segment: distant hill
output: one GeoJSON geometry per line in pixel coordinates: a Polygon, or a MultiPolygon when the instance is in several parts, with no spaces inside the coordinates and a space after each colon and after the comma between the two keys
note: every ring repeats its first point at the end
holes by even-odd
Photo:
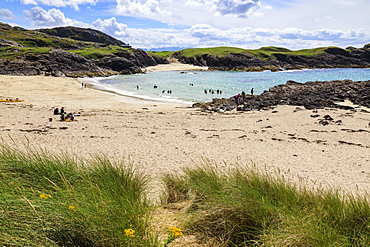
{"type": "Polygon", "coordinates": [[[269,70],[276,71],[284,69],[322,68],[370,68],[370,43],[362,48],[349,47],[345,49],[334,47],[324,47],[312,49],[304,49],[296,51],[292,51],[288,49],[279,47],[263,47],[255,50],[230,47],[196,48],[182,50],[175,52],[165,51],[167,52],[149,52],[150,54],[167,58],[176,58],[178,61],[199,66],[206,66],[213,70],[244,71],[258,71],[269,70]]]}
{"type": "Polygon", "coordinates": [[[13,27],[6,24],[0,23],[0,74],[9,75],[39,75],[62,76],[80,77],[87,76],[105,76],[119,74],[141,73],[141,68],[156,65],[159,63],[168,63],[167,59],[156,56],[153,56],[142,50],[138,49],[133,49],[127,44],[97,30],[72,27],[64,27],[49,29],[29,30],[19,27],[13,27]]]}
{"type": "Polygon", "coordinates": [[[82,41],[94,42],[103,44],[108,45],[118,46],[128,48],[132,48],[129,45],[100,31],[88,28],[82,28],[70,26],[66,27],[59,27],[48,29],[39,29],[35,30],[49,35],[72,39],[82,41]]]}

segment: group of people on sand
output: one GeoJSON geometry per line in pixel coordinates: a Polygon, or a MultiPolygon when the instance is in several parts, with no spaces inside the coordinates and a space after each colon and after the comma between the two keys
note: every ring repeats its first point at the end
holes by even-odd
{"type": "MultiPolygon", "coordinates": [[[[239,104],[243,104],[245,102],[246,98],[246,94],[243,90],[241,93],[242,94],[238,94],[234,96],[235,103],[239,105],[239,104]]],[[[251,89],[251,94],[249,95],[253,96],[254,92],[254,88],[251,89]]]]}
{"type": "Polygon", "coordinates": [[[64,107],[61,107],[60,111],[59,108],[55,108],[53,113],[55,114],[53,115],[60,115],[60,119],[62,119],[59,121],[75,121],[74,114],[72,113],[68,113],[68,115],[65,111],[64,107]]]}

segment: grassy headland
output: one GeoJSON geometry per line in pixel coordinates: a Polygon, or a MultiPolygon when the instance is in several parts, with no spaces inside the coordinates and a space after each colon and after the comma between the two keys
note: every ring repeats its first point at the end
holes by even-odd
{"type": "Polygon", "coordinates": [[[248,55],[252,55],[264,60],[273,60],[277,58],[273,55],[277,53],[288,55],[300,55],[310,57],[314,57],[320,54],[325,53],[325,50],[330,47],[325,47],[310,49],[305,49],[294,51],[284,48],[270,46],[272,47],[264,47],[257,49],[245,49],[233,47],[224,47],[202,48],[196,48],[186,49],[174,52],[167,51],[161,52],[149,52],[150,54],[159,56],[167,58],[171,57],[174,53],[181,53],[182,56],[187,57],[191,57],[195,58],[204,55],[209,55],[217,57],[223,57],[228,55],[232,53],[236,54],[240,53],[248,55]]]}

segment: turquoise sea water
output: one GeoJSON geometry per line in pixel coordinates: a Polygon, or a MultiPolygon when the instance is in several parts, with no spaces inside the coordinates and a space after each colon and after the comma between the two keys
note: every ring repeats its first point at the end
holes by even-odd
{"type": "Polygon", "coordinates": [[[248,94],[254,87],[254,94],[260,94],[264,91],[275,85],[284,84],[289,80],[300,82],[316,81],[342,80],[347,79],[355,81],[361,81],[370,80],[370,69],[344,69],[339,69],[290,70],[289,71],[273,72],[268,71],[262,72],[235,72],[213,71],[179,71],[151,72],[146,74],[142,74],[115,76],[106,78],[94,78],[93,83],[97,88],[114,91],[120,94],[147,99],[152,99],[160,101],[177,102],[205,102],[210,101],[214,98],[228,98],[244,91],[248,94]],[[216,93],[219,89],[219,94],[216,93]]]}

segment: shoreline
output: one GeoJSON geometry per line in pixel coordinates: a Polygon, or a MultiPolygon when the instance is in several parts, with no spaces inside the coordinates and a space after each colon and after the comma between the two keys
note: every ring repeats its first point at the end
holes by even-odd
{"type": "Polygon", "coordinates": [[[126,103],[137,104],[143,104],[148,103],[166,105],[176,105],[186,107],[184,106],[190,107],[195,102],[187,102],[175,99],[167,99],[169,100],[150,98],[145,98],[145,96],[139,97],[141,96],[137,96],[125,94],[114,90],[115,89],[103,88],[104,86],[97,84],[94,82],[88,81],[92,79],[88,78],[77,78],[78,81],[87,85],[87,88],[98,91],[103,92],[122,97],[122,101],[126,103]]]}
{"type": "Polygon", "coordinates": [[[192,70],[208,70],[208,67],[197,66],[189,64],[183,64],[179,62],[173,62],[169,64],[159,64],[155,66],[150,66],[143,69],[144,72],[150,72],[169,71],[173,71],[192,70]]]}
{"type": "MultiPolygon", "coordinates": [[[[205,113],[193,108],[187,108],[180,105],[166,104],[128,99],[122,103],[122,96],[114,95],[110,93],[82,87],[76,79],[69,78],[0,76],[0,96],[18,98],[25,102],[0,103],[0,130],[2,142],[22,150],[27,150],[31,147],[38,148],[54,154],[71,154],[77,157],[90,158],[95,155],[103,155],[109,158],[122,160],[138,167],[157,179],[166,172],[180,172],[181,168],[206,162],[217,165],[220,170],[232,169],[238,166],[254,165],[261,169],[266,169],[271,172],[277,169],[294,181],[294,176],[303,179],[311,186],[321,185],[339,187],[355,193],[366,193],[370,191],[370,158],[367,154],[370,150],[370,114],[365,112],[336,109],[319,109],[316,113],[293,106],[279,106],[272,110],[249,112],[205,113]],[[75,122],[61,122],[59,116],[53,115],[52,109],[64,106],[67,112],[80,113],[75,122]],[[334,120],[324,127],[318,122],[326,115],[330,115],[334,120]]],[[[159,184],[153,186],[153,191],[160,191],[159,184]]]]}
{"type": "MultiPolygon", "coordinates": [[[[162,100],[150,99],[143,97],[124,94],[113,90],[100,88],[93,82],[94,78],[76,78],[81,84],[81,82],[85,83],[91,87],[89,88],[96,90],[124,97],[123,102],[134,104],[147,103],[159,104],[164,105],[173,105],[179,107],[189,107],[196,102],[187,102],[175,99],[171,100],[162,100]]],[[[174,71],[197,71],[208,70],[208,67],[195,66],[190,64],[184,64],[177,62],[173,62],[169,64],[159,64],[155,66],[150,66],[142,69],[144,73],[148,72],[151,73],[151,72],[174,71]]]]}

